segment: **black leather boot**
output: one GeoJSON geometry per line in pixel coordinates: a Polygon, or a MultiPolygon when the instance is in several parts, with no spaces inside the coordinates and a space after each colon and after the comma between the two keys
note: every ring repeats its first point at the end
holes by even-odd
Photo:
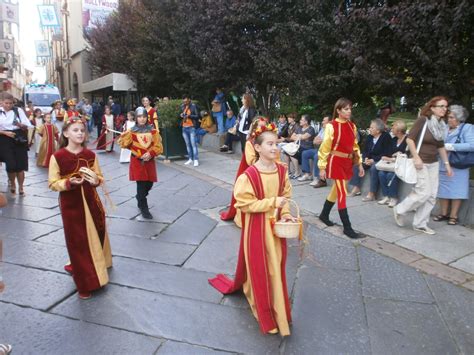
{"type": "Polygon", "coordinates": [[[328,200],[326,200],[324,204],[323,209],[319,216],[319,219],[328,226],[333,226],[334,224],[333,222],[329,220],[329,215],[331,210],[335,203],[328,200]]]}
{"type": "Polygon", "coordinates": [[[340,217],[343,224],[343,233],[347,236],[352,239],[358,239],[364,237],[352,229],[350,220],[347,212],[347,208],[344,209],[340,209],[339,212],[340,217]]]}
{"type": "Polygon", "coordinates": [[[143,218],[148,219],[153,219],[153,217],[150,212],[149,209],[146,198],[141,203],[141,205],[140,210],[143,218]]]}

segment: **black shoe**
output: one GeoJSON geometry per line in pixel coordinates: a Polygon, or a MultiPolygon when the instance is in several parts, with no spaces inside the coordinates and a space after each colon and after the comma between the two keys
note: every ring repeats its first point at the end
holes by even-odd
{"type": "Polygon", "coordinates": [[[153,219],[153,217],[150,212],[148,208],[147,207],[143,207],[140,211],[141,211],[141,214],[144,219],[153,219]]]}
{"type": "Polygon", "coordinates": [[[347,208],[343,209],[340,209],[339,212],[340,217],[344,227],[343,232],[345,235],[352,239],[356,239],[363,238],[363,236],[352,229],[350,220],[347,212],[347,208]]]}
{"type": "Polygon", "coordinates": [[[330,201],[326,200],[324,204],[323,209],[319,217],[320,220],[328,226],[333,226],[334,224],[329,218],[329,214],[331,210],[335,203],[330,201]]]}

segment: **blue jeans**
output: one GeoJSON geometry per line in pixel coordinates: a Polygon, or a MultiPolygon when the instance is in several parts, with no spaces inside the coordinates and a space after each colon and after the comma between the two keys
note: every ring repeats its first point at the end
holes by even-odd
{"type": "Polygon", "coordinates": [[[91,133],[93,129],[93,120],[91,116],[90,118],[87,122],[88,130],[89,133],[91,133]]]}
{"type": "Polygon", "coordinates": [[[302,151],[302,172],[305,173],[309,173],[310,171],[310,165],[309,161],[313,159],[313,177],[318,177],[319,175],[319,169],[317,164],[318,160],[318,149],[314,148],[315,149],[310,149],[302,151]]]}
{"type": "Polygon", "coordinates": [[[183,127],[182,130],[182,135],[185,141],[187,149],[189,159],[194,160],[198,160],[198,150],[196,140],[196,129],[193,127],[183,127]]]}
{"type": "MultiPolygon", "coordinates": [[[[378,172],[380,172],[376,169],[375,164],[369,167],[364,166],[364,168],[367,168],[365,173],[370,175],[370,192],[375,193],[377,192],[379,183],[379,179],[378,172]]],[[[360,190],[362,183],[362,179],[358,174],[358,167],[357,165],[353,167],[353,176],[350,181],[349,183],[350,185],[358,187],[360,190]]]]}
{"type": "Polygon", "coordinates": [[[213,112],[213,114],[212,114],[214,118],[217,123],[217,127],[218,131],[217,133],[221,134],[225,133],[224,120],[224,113],[222,112],[213,112]]]}
{"type": "Polygon", "coordinates": [[[201,144],[202,140],[202,137],[208,132],[205,129],[201,128],[197,128],[196,131],[196,138],[195,136],[196,143],[201,144]]]}
{"type": "Polygon", "coordinates": [[[379,177],[379,181],[381,186],[383,195],[392,198],[397,198],[398,187],[398,183],[399,179],[396,177],[394,172],[379,171],[378,173],[379,177]],[[390,186],[387,185],[390,183],[390,186]]]}

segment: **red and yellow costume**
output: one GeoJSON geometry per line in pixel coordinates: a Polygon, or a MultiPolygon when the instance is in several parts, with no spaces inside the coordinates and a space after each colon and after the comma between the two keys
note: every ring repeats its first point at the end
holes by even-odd
{"type": "Polygon", "coordinates": [[[75,117],[79,117],[80,115],[78,111],[70,109],[69,108],[66,112],[67,119],[68,118],[75,117]]]}
{"type": "Polygon", "coordinates": [[[158,116],[157,112],[154,108],[150,106],[151,107],[145,108],[147,112],[148,116],[148,124],[152,125],[156,128],[155,129],[159,131],[158,120],[158,116]]]}
{"type": "MultiPolygon", "coordinates": [[[[276,197],[280,196],[291,197],[291,185],[289,181],[286,166],[277,162],[277,170],[270,172],[261,172],[254,166],[249,167],[235,182],[234,193],[236,200],[236,208],[240,210],[242,215],[242,230],[237,267],[234,281],[221,274],[209,280],[210,284],[225,295],[242,289],[251,307],[252,312],[259,323],[261,331],[265,333],[279,331],[282,336],[290,335],[291,313],[287,287],[285,270],[287,251],[286,240],[276,237],[273,232],[271,222],[275,211],[276,197]]],[[[280,212],[281,217],[289,217],[288,204],[280,212]]]]}
{"type": "Polygon", "coordinates": [[[331,202],[336,202],[337,196],[338,209],[346,209],[347,182],[352,177],[353,171],[353,155],[358,156],[358,164],[361,164],[360,151],[357,141],[357,128],[353,122],[336,118],[332,122],[327,124],[325,129],[323,141],[318,151],[318,166],[320,170],[326,170],[327,178],[334,179],[335,183],[332,187],[327,200],[331,202]]]}
{"type": "Polygon", "coordinates": [[[63,121],[65,116],[66,116],[66,111],[62,108],[58,108],[60,109],[55,108],[53,111],[53,114],[52,114],[55,119],[55,120],[59,121],[63,121]]]}
{"type": "Polygon", "coordinates": [[[146,181],[157,182],[156,164],[153,158],[161,154],[163,150],[159,133],[152,125],[142,126],[135,125],[132,129],[127,131],[122,134],[118,142],[122,148],[129,149],[132,153],[130,163],[129,173],[131,181],[146,181]],[[152,156],[152,159],[145,161],[140,158],[147,152],[152,156]]]}
{"type": "Polygon", "coordinates": [[[49,186],[52,190],[60,192],[59,198],[67,249],[71,263],[74,281],[79,292],[86,293],[97,289],[107,284],[109,279],[107,269],[112,266],[111,250],[106,225],[105,212],[95,187],[85,181],[80,185],[73,185],[69,182],[71,177],[80,177],[79,171],[80,167],[87,167],[95,172],[99,178],[99,184],[103,182],[103,177],[95,153],[85,148],[78,154],[71,153],[65,148],[61,148],[51,157],[49,169],[49,186]]]}
{"type": "Polygon", "coordinates": [[[37,166],[45,167],[49,167],[49,162],[51,157],[54,153],[56,149],[56,143],[58,140],[58,130],[56,126],[50,123],[45,123],[38,128],[37,128],[39,137],[41,135],[41,140],[39,144],[39,148],[37,160],[37,166]]]}

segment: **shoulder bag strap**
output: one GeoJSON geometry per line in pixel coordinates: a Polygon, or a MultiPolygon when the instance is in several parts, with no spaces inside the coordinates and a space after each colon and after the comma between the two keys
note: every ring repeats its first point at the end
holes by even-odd
{"type": "Polygon", "coordinates": [[[461,134],[463,129],[465,125],[465,123],[463,123],[460,128],[458,133],[457,138],[455,142],[456,143],[461,143],[461,134]]]}
{"type": "Polygon", "coordinates": [[[421,133],[417,146],[417,153],[419,153],[426,131],[428,123],[428,119],[426,119],[426,120],[421,133]]]}

